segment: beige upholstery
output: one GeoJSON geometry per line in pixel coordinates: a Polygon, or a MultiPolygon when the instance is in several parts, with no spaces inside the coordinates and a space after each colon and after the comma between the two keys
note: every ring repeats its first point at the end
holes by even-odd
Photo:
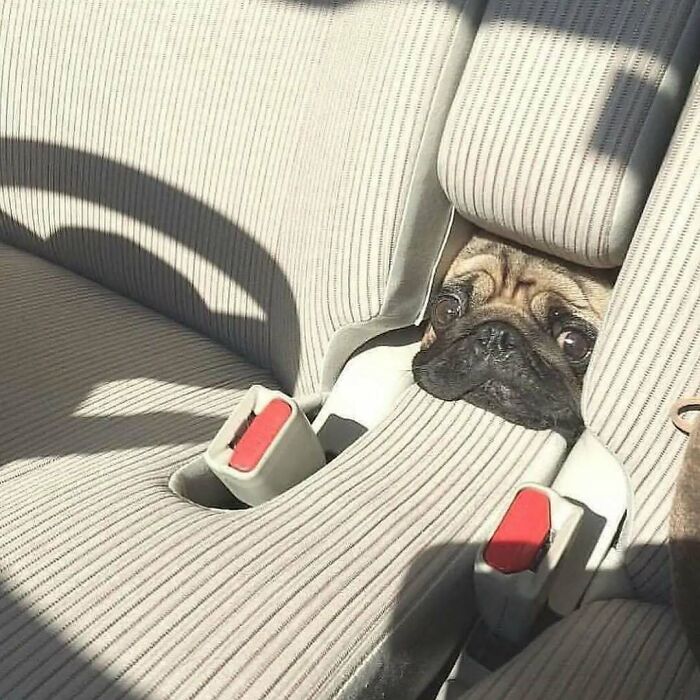
{"type": "Polygon", "coordinates": [[[440,153],[439,174],[448,195],[463,215],[496,233],[585,264],[607,267],[621,264],[680,109],[700,53],[700,13],[694,0],[676,0],[671,9],[667,0],[594,0],[518,0],[489,2],[446,127],[440,153]]]}
{"type": "Polygon", "coordinates": [[[614,600],[592,604],[575,613],[546,632],[498,673],[464,694],[455,692],[445,700],[696,700],[700,695],[700,673],[688,648],[686,640],[670,608],[631,601],[614,600]]]}
{"type": "Polygon", "coordinates": [[[482,0],[414,3],[403,0],[316,2],[199,0],[152,2],[104,2],[96,0],[9,0],[0,11],[0,210],[4,212],[0,238],[48,257],[207,334],[273,374],[287,391],[318,392],[328,355],[327,376],[366,338],[385,329],[411,324],[420,313],[451,211],[435,176],[436,153],[445,115],[463,67],[482,0]]]}
{"type": "Polygon", "coordinates": [[[0,245],[0,317],[12,319],[11,332],[0,335],[3,373],[8,361],[18,377],[0,421],[0,541],[0,697],[61,700],[105,698],[291,698],[372,697],[413,696],[431,679],[466,626],[471,610],[467,589],[473,547],[528,466],[542,479],[550,479],[565,446],[559,436],[528,431],[461,404],[441,402],[410,388],[391,417],[313,478],[265,506],[246,511],[208,511],[178,497],[167,488],[170,475],[210,436],[212,423],[235,401],[239,384],[266,379],[201,337],[27,254],[0,245]]]}
{"type": "Polygon", "coordinates": [[[1,246],[0,304],[3,402],[0,429],[0,697],[10,699],[356,697],[417,694],[435,675],[474,612],[464,589],[475,545],[494,512],[529,466],[543,479],[550,479],[565,448],[559,436],[516,428],[475,409],[443,404],[413,388],[386,422],[315,477],[258,510],[230,512],[206,510],[178,497],[168,486],[171,475],[196,454],[245,387],[256,380],[302,394],[326,388],[343,359],[368,336],[413,322],[420,314],[452,211],[437,182],[436,155],[445,117],[460,78],[480,4],[370,0],[358,2],[122,2],[17,0],[0,9],[0,241],[38,254],[99,282],[101,287],[8,246],[1,246]],[[230,351],[116,295],[113,289],[227,346],[230,351]]]}
{"type": "Polygon", "coordinates": [[[619,278],[609,312],[585,382],[583,407],[586,423],[621,461],[629,475],[634,495],[622,545],[628,549],[628,570],[640,595],[653,600],[668,600],[670,585],[667,547],[667,524],[674,484],[687,438],[672,426],[668,416],[672,403],[681,396],[696,395],[700,389],[700,147],[700,75],[696,78],[689,102],[619,278]]]}
{"type": "MultiPolygon", "coordinates": [[[[474,614],[469,583],[473,552],[517,483],[528,477],[549,481],[565,451],[559,436],[525,430],[461,403],[443,403],[411,387],[388,418],[317,475],[271,502],[252,510],[220,511],[198,507],[167,488],[173,472],[194,457],[249,383],[262,382],[302,394],[326,388],[343,359],[368,336],[418,318],[451,212],[435,170],[440,131],[462,70],[480,3],[365,0],[326,3],[206,0],[149,2],[15,0],[0,9],[0,353],[3,396],[0,439],[0,698],[37,700],[261,698],[415,698],[436,673],[474,614]],[[182,323],[186,328],[108,291],[106,286],[182,323]],[[14,247],[24,248],[81,273],[82,278],[14,247]]],[[[466,215],[535,245],[598,265],[616,264],[623,254],[682,97],[693,52],[674,58],[676,44],[697,45],[690,0],[616,3],[492,2],[477,52],[464,76],[443,147],[440,172],[449,193],[466,215]],[[527,108],[524,130],[504,129],[502,116],[518,121],[527,108]],[[536,60],[535,40],[557,60],[536,60]],[[554,129],[528,117],[546,112],[554,129]],[[487,87],[472,100],[473,81],[487,87]],[[546,94],[533,89],[538,71],[546,94]]],[[[638,688],[686,689],[690,673],[667,612],[640,605],[631,609],[593,606],[550,632],[544,654],[578,682],[569,660],[592,661],[620,684],[628,652],[667,649],[665,674],[676,658],[679,674],[666,685],[638,665],[638,688]],[[621,648],[630,630],[662,641],[621,648]],[[590,627],[602,653],[590,654],[583,633],[590,627]]],[[[587,391],[586,412],[592,427],[634,472],[636,462],[605,431],[619,419],[597,393],[627,350],[602,342],[587,391]]],[[[613,336],[630,303],[624,280],[605,335],[613,336]]],[[[684,231],[678,231],[673,255],[695,256],[684,231]]],[[[634,482],[641,510],[647,501],[643,479],[634,482]]],[[[630,390],[637,374],[619,387],[618,398],[630,390]]],[[[672,469],[671,446],[661,462],[672,469]]]]}
{"type": "MultiPolygon", "coordinates": [[[[213,342],[69,272],[11,247],[0,244],[0,343],[2,399],[0,403],[0,478],[2,497],[6,497],[7,483],[22,476],[33,472],[47,476],[52,463],[57,470],[47,487],[57,494],[70,474],[91,478],[101,471],[112,478],[129,463],[147,470],[167,469],[174,459],[186,460],[202,442],[209,439],[250,384],[259,383],[276,389],[275,381],[264,371],[247,364],[213,342]]],[[[3,553],[8,540],[1,536],[3,553]]],[[[7,514],[6,503],[0,509],[7,514]]]]}
{"type": "MultiPolygon", "coordinates": [[[[673,489],[687,439],[672,426],[668,411],[677,397],[697,394],[700,384],[700,88],[698,75],[617,283],[613,299],[585,381],[583,407],[587,425],[619,459],[629,474],[632,505],[618,545],[626,554],[627,570],[639,597],[669,602],[670,586],[667,527],[673,489]]],[[[465,694],[454,694],[462,700],[569,700],[688,700],[700,697],[700,672],[671,608],[632,600],[592,603],[549,629],[509,663],[465,694]]]]}

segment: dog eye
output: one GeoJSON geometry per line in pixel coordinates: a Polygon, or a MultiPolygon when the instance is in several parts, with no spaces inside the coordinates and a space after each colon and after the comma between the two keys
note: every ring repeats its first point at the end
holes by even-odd
{"type": "Polygon", "coordinates": [[[461,300],[454,296],[446,296],[439,299],[434,305],[432,313],[432,319],[433,325],[437,328],[443,328],[447,326],[461,315],[462,305],[461,300]]]}
{"type": "Polygon", "coordinates": [[[591,353],[593,344],[590,338],[584,332],[574,329],[568,329],[561,332],[557,337],[557,342],[560,347],[569,360],[576,362],[580,362],[586,359],[591,353]]]}

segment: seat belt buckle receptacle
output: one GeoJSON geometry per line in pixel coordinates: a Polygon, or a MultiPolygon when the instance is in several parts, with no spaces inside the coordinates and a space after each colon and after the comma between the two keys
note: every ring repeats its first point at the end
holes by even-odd
{"type": "Polygon", "coordinates": [[[490,539],[480,548],[475,561],[475,589],[480,612],[488,626],[497,634],[516,644],[523,642],[527,637],[536,618],[544,606],[558,566],[564,553],[577,532],[583,513],[581,507],[565,499],[549,488],[536,484],[522,484],[490,539]]]}
{"type": "Polygon", "coordinates": [[[320,469],[325,463],[324,451],[307,418],[293,399],[279,392],[255,385],[250,388],[246,395],[221,428],[205,452],[205,460],[212,471],[239,500],[251,506],[258,505],[282,493],[320,469]]]}

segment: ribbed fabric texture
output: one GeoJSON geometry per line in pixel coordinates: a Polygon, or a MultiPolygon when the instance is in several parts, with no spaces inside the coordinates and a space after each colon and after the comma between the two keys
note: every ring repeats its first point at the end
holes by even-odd
{"type": "MultiPolygon", "coordinates": [[[[12,247],[0,244],[0,316],[2,320],[0,386],[0,466],[1,480],[14,479],[28,473],[44,474],[50,462],[57,460],[62,464],[49,488],[56,489],[65,471],[90,476],[94,469],[117,472],[133,460],[155,466],[192,454],[193,446],[210,439],[251,383],[277,388],[269,374],[242,361],[217,344],[69,272],[12,247]]],[[[9,540],[1,538],[3,550],[9,540]]]]}
{"type": "Polygon", "coordinates": [[[166,487],[171,473],[194,454],[211,434],[210,423],[232,406],[240,383],[266,380],[206,340],[27,254],[0,247],[0,315],[9,325],[0,337],[4,391],[0,432],[0,643],[0,695],[3,699],[186,698],[329,698],[358,682],[382,654],[394,689],[402,687],[401,674],[436,672],[419,661],[432,650],[422,626],[415,663],[399,665],[397,628],[427,605],[435,606],[430,628],[459,621],[458,606],[466,606],[473,548],[527,467],[543,450],[564,452],[560,437],[519,428],[464,404],[439,402],[418,389],[409,389],[392,416],[310,480],[260,508],[234,512],[206,510],[178,498],[166,487]]]}
{"type": "Polygon", "coordinates": [[[497,673],[456,700],[696,700],[700,695],[700,672],[688,648],[686,639],[671,608],[632,601],[615,600],[591,604],[552,627],[497,673]]]}
{"type": "Polygon", "coordinates": [[[667,542],[667,525],[673,489],[687,439],[670,423],[669,410],[675,400],[686,395],[697,395],[700,388],[700,183],[700,80],[697,78],[684,114],[622,270],[584,386],[583,407],[586,423],[620,460],[628,471],[634,493],[633,509],[627,525],[629,573],[640,594],[652,600],[669,600],[670,583],[667,542]]]}
{"type": "MultiPolygon", "coordinates": [[[[104,2],[96,0],[9,0],[0,11],[0,178],[1,240],[32,249],[219,340],[254,363],[272,370],[287,391],[317,391],[324,352],[336,329],[377,317],[384,301],[392,258],[401,233],[416,237],[416,251],[430,255],[421,242],[442,237],[449,204],[440,197],[425,203],[436,224],[415,232],[404,227],[408,197],[430,119],[445,116],[432,113],[440,80],[457,83],[459,66],[444,76],[445,62],[455,39],[461,3],[394,0],[287,2],[283,0],[205,0],[150,2],[104,2]]],[[[416,318],[425,289],[417,288],[413,313],[416,318]]]]}
{"type": "MultiPolygon", "coordinates": [[[[676,66],[666,82],[667,70],[683,31],[698,33],[698,17],[688,24],[696,0],[678,0],[670,6],[667,0],[566,0],[498,0],[489,2],[448,119],[439,157],[439,176],[448,195],[462,214],[495,232],[555,254],[592,266],[621,265],[692,75],[692,68],[676,66]]],[[[696,53],[697,38],[683,49],[683,60],[696,53]]]]}

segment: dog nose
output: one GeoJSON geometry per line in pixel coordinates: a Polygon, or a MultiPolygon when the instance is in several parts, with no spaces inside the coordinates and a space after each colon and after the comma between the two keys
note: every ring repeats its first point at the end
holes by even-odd
{"type": "Polygon", "coordinates": [[[507,324],[499,322],[493,322],[480,325],[474,333],[474,338],[478,346],[488,353],[504,353],[514,348],[515,346],[513,329],[507,324]]]}

